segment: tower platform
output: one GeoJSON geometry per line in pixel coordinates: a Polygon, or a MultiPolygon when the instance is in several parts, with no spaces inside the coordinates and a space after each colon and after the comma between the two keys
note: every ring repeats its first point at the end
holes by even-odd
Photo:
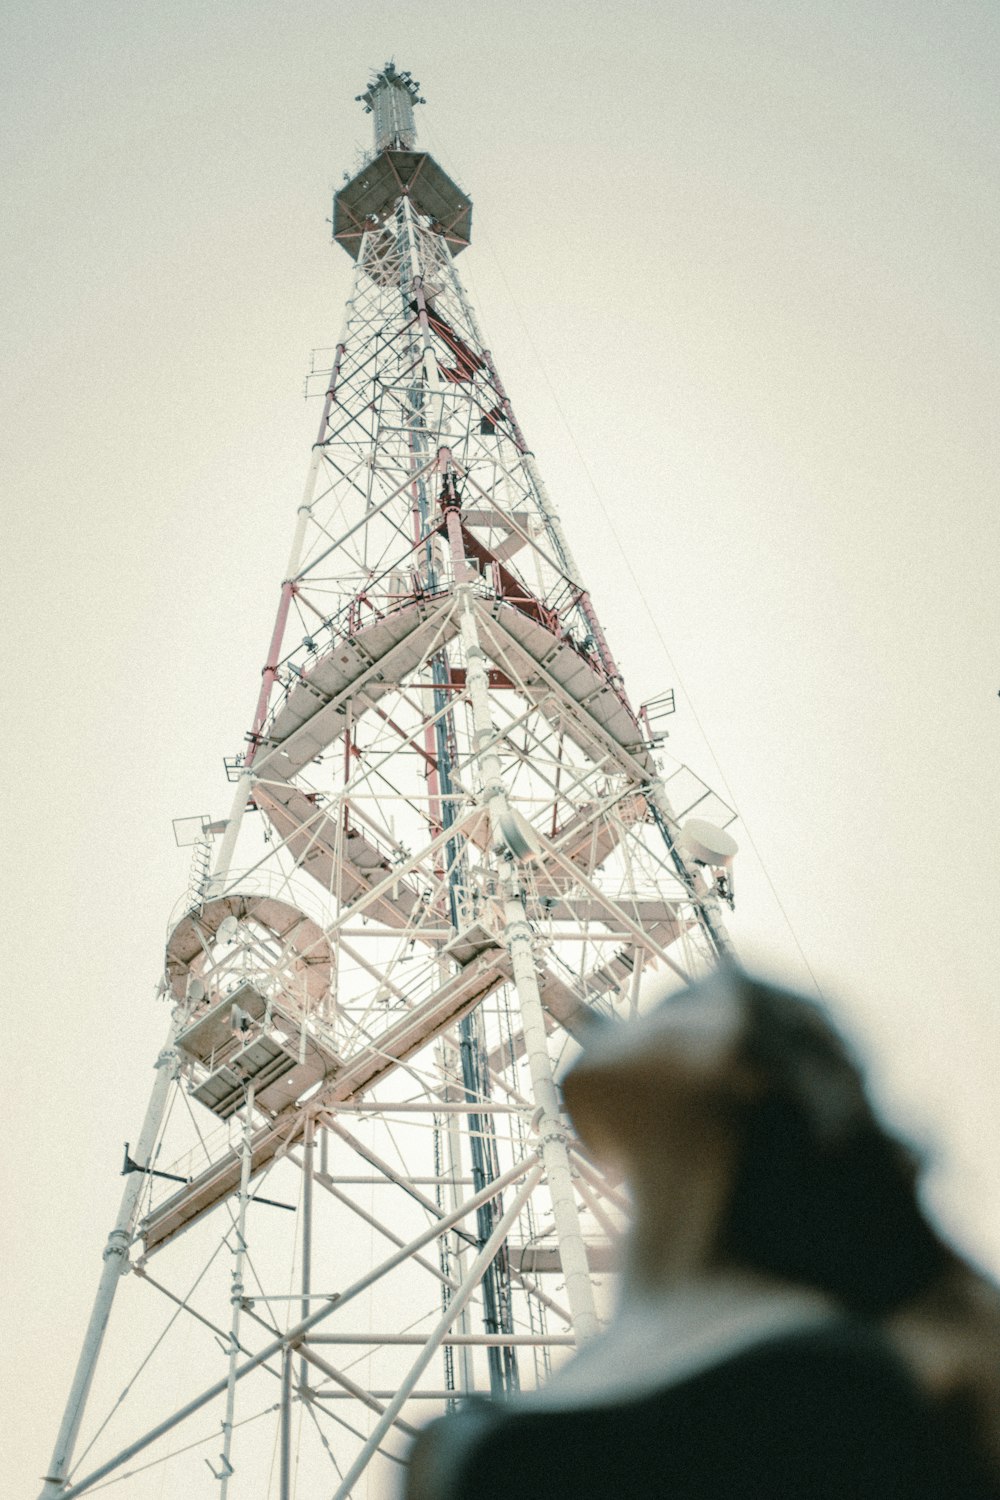
{"type": "Polygon", "coordinates": [[[472,202],[428,153],[404,150],[383,150],[335,194],[333,209],[333,238],[357,261],[365,231],[383,225],[393,214],[401,196],[409,197],[417,214],[428,217],[434,230],[446,240],[454,257],[471,242],[472,202]]]}

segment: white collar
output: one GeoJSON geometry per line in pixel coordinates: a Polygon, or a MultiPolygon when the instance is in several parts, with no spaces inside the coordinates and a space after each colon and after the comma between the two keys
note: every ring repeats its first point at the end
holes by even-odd
{"type": "Polygon", "coordinates": [[[682,1284],[658,1294],[626,1294],[606,1331],[584,1346],[545,1386],[525,1399],[534,1407],[561,1409],[628,1400],[674,1385],[756,1344],[827,1323],[836,1313],[835,1305],[820,1292],[729,1271],[682,1284]]]}

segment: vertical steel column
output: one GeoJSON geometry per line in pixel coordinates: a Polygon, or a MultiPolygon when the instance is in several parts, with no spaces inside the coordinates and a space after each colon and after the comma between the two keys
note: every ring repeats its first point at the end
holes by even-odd
{"type": "Polygon", "coordinates": [[[286,1345],[282,1352],[281,1389],[280,1460],[280,1500],[291,1500],[291,1416],[292,1394],[292,1363],[294,1355],[291,1347],[286,1345]]]}
{"type": "MultiPolygon", "coordinates": [[[[457,1179],[461,1172],[461,1149],[458,1116],[450,1113],[447,1118],[446,1127],[448,1154],[448,1191],[449,1207],[453,1212],[461,1203],[461,1192],[457,1179]]],[[[470,1393],[475,1387],[472,1349],[466,1345],[459,1345],[456,1351],[459,1370],[459,1389],[464,1393],[470,1393]]],[[[463,1239],[452,1231],[448,1231],[454,1243],[453,1253],[460,1281],[464,1279],[466,1267],[466,1248],[463,1239]]],[[[458,1319],[458,1331],[467,1337],[471,1332],[471,1321],[467,1305],[461,1309],[458,1319]]]]}
{"type": "Polygon", "coordinates": [[[336,349],[317,434],[297,516],[295,529],[259,694],[250,733],[250,741],[244,768],[238,780],[228,820],[207,892],[209,896],[221,894],[227,879],[243,817],[250,799],[252,784],[251,766],[258,746],[257,737],[265,719],[274,682],[303,546],[308,519],[311,514],[316,485],[331,408],[335,401],[341,363],[346,345],[347,328],[353,307],[353,295],[346,306],[344,327],[336,349]]]}
{"type": "MultiPolygon", "coordinates": [[[[427,422],[428,409],[439,430],[443,416],[442,379],[432,338],[423,284],[424,262],[411,202],[404,198],[400,213],[411,282],[403,294],[408,309],[412,297],[420,333],[422,386],[419,403],[420,425],[414,420],[412,443],[424,454],[430,435],[427,422]]],[[[432,660],[437,770],[442,827],[449,827],[455,817],[451,775],[454,720],[448,708],[447,688],[449,675],[447,646],[440,649],[432,660]]],[[[489,1332],[510,1331],[508,1271],[503,1252],[487,1269],[482,1279],[483,1319],[489,1332]]],[[[479,1097],[485,1060],[480,1032],[481,1019],[474,1014],[461,1020],[459,1053],[467,1100],[473,1102],[479,1097]]],[[[495,1176],[495,1160],[490,1148],[494,1128],[492,1119],[471,1114],[468,1123],[471,1162],[475,1186],[482,1187],[495,1176]]],[[[450,556],[453,581],[469,581],[475,576],[466,562],[461,542],[457,504],[446,504],[442,494],[449,544],[443,548],[435,536],[442,567],[450,556]]],[[[512,1350],[490,1345],[487,1354],[492,1395],[499,1397],[517,1388],[516,1353],[512,1350]]],[[[450,840],[447,846],[449,910],[456,932],[461,923],[455,890],[462,878],[459,846],[450,840]]],[[[490,1240],[500,1204],[484,1203],[477,1213],[477,1234],[480,1245],[490,1240]]],[[[441,446],[435,470],[443,486],[455,483],[449,448],[441,446]]]]}
{"type": "MultiPolygon", "coordinates": [[[[70,1464],[119,1280],[128,1267],[128,1252],[134,1231],[139,1200],[146,1181],[145,1171],[129,1173],[122,1197],[118,1215],[103,1252],[104,1265],[70,1393],[41,1496],[43,1500],[51,1500],[65,1487],[67,1470],[70,1464]]],[[[176,1075],[177,1057],[174,1044],[182,1023],[182,1012],[174,1012],[166,1044],[155,1064],[156,1075],[133,1159],[144,1169],[148,1166],[165,1110],[169,1088],[176,1075]]]]}
{"type": "Polygon", "coordinates": [[[295,584],[307,522],[310,515],[331,407],[335,399],[341,361],[345,350],[345,333],[338,344],[321,415],[317,438],[313,446],[312,455],[297,516],[297,521],[266,664],[251,731],[251,742],[246,764],[252,763],[257,747],[256,737],[265,719],[270,695],[275,679],[281,646],[295,584]]]}
{"type": "MultiPolygon", "coordinates": [[[[539,1126],[542,1158],[550,1191],[567,1297],[577,1340],[589,1339],[599,1329],[586,1253],[574,1191],[566,1135],[553,1075],[533,950],[533,933],[524,913],[520,882],[513,860],[503,860],[497,871],[504,912],[503,941],[511,959],[534,1098],[540,1112],[539,1126]]],[[[494,837],[509,806],[491,718],[487,659],[480,643],[471,586],[465,583],[455,586],[460,606],[460,624],[473,726],[473,744],[482,779],[481,797],[489,813],[494,837]]]]}
{"type": "Polygon", "coordinates": [[[532,450],[528,445],[493,359],[491,351],[487,348],[475,313],[456,271],[453,259],[449,251],[447,261],[454,290],[469,326],[474,333],[494,387],[509,421],[514,439],[538,502],[540,511],[556,555],[565,573],[572,581],[578,592],[578,604],[608,676],[617,684],[621,684],[622,677],[594,608],[589,594],[584,585],[566,539],[559,516],[550,499],[532,450]]]}
{"type": "MultiPolygon", "coordinates": [[[[301,1318],[306,1320],[310,1311],[314,1161],[315,1149],[315,1119],[311,1115],[306,1122],[303,1143],[302,1261],[301,1270],[301,1289],[302,1295],[300,1307],[301,1318]]],[[[299,1386],[305,1388],[308,1382],[307,1362],[303,1356],[300,1360],[299,1371],[299,1386]]]]}
{"type": "Polygon", "coordinates": [[[244,768],[239,776],[224,834],[211,879],[207,885],[207,893],[209,897],[220,895],[225,887],[243,817],[250,798],[252,779],[249,769],[244,768]]]}
{"type": "Polygon", "coordinates": [[[235,1390],[237,1378],[237,1362],[240,1351],[239,1330],[244,1296],[243,1269],[246,1251],[246,1223],[252,1160],[254,1083],[247,1084],[245,1107],[239,1199],[239,1209],[236,1228],[237,1240],[231,1286],[231,1317],[229,1362],[225,1414],[222,1425],[223,1435],[222,1467],[217,1476],[220,1481],[220,1500],[226,1500],[228,1492],[228,1481],[234,1471],[230,1459],[235,1408],[235,1390]]]}

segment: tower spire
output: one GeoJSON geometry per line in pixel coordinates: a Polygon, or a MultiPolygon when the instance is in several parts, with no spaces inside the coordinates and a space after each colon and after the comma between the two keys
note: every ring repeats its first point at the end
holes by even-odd
{"type": "Polygon", "coordinates": [[[365,233],[391,222],[402,199],[408,199],[415,213],[445,239],[452,257],[471,243],[472,201],[428,153],[416,150],[416,130],[413,115],[414,105],[424,103],[419,87],[408,72],[398,73],[390,60],[357,99],[374,118],[374,154],[335,195],[333,209],[333,237],[354,259],[358,258],[365,233]]]}
{"type": "Polygon", "coordinates": [[[364,104],[366,113],[373,114],[374,146],[376,154],[388,149],[401,150],[413,150],[416,140],[416,130],[414,118],[414,105],[427,102],[419,95],[419,86],[408,71],[397,71],[394,62],[390,59],[370,82],[365,92],[356,98],[364,104]]]}

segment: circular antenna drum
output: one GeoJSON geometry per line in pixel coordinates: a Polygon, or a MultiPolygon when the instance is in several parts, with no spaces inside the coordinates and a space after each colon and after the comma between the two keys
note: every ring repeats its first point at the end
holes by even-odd
{"type": "Polygon", "coordinates": [[[739,846],[728,832],[705,820],[692,818],[683,825],[678,841],[682,849],[697,862],[714,867],[730,868],[739,846]]]}
{"type": "Polygon", "coordinates": [[[188,999],[195,1003],[199,1003],[205,998],[206,992],[206,988],[204,982],[196,976],[190,980],[187,991],[188,999]]]}

